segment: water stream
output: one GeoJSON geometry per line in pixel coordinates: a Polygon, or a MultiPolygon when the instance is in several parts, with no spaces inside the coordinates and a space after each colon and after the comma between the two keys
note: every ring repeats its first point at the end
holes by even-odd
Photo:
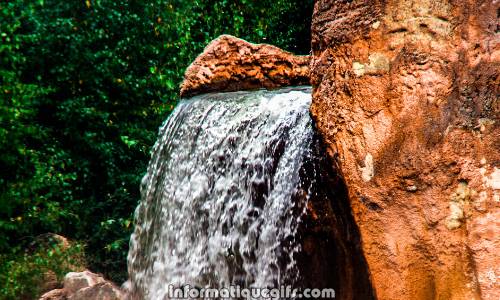
{"type": "Polygon", "coordinates": [[[312,122],[308,113],[312,95],[309,87],[278,90],[209,94],[182,101],[161,128],[148,169],[141,186],[142,200],[136,211],[136,227],[131,239],[128,259],[130,280],[134,294],[143,299],[164,299],[168,285],[181,286],[187,284],[198,287],[222,287],[234,284],[247,287],[270,287],[297,282],[299,275],[294,254],[301,250],[295,237],[307,199],[299,203],[293,200],[300,193],[306,194],[301,188],[299,172],[313,138],[312,122]]]}

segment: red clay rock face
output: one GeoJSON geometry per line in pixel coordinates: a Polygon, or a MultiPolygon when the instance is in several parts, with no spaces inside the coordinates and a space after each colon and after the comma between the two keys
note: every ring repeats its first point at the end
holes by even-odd
{"type": "Polygon", "coordinates": [[[309,85],[309,56],[297,56],[273,46],[264,44],[253,44],[229,35],[223,35],[210,43],[191,65],[187,68],[181,88],[181,97],[188,97],[198,94],[217,91],[217,92],[267,88],[267,89],[297,85],[309,85]]]}
{"type": "Polygon", "coordinates": [[[311,80],[314,88],[311,112],[328,146],[330,155],[338,161],[347,185],[350,203],[360,233],[373,287],[379,299],[500,299],[500,115],[499,111],[500,29],[500,1],[393,0],[385,1],[353,0],[318,0],[315,5],[312,28],[313,40],[313,57],[311,63],[311,80]]]}

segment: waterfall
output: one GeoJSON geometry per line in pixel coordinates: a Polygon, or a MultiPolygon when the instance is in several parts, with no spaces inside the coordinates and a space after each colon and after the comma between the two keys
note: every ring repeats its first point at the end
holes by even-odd
{"type": "Polygon", "coordinates": [[[301,184],[300,171],[313,139],[312,123],[309,114],[311,91],[308,86],[270,91],[265,90],[201,95],[181,101],[162,127],[146,174],[141,183],[141,201],[135,212],[136,226],[131,239],[128,261],[131,290],[138,299],[165,299],[168,285],[181,286],[187,284],[198,287],[225,287],[231,285],[250,287],[272,287],[297,282],[299,275],[295,254],[301,250],[296,235],[306,207],[307,192],[301,184]]]}

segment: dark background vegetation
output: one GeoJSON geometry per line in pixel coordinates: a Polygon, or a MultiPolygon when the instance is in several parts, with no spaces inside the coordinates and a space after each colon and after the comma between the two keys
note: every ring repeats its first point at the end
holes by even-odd
{"type": "Polygon", "coordinates": [[[158,127],[178,102],[178,89],[184,70],[209,41],[223,33],[231,34],[254,42],[270,43],[298,54],[308,54],[310,47],[310,28],[313,0],[152,0],[148,1],[118,0],[57,1],[53,0],[26,1],[13,0],[0,3],[0,299],[34,298],[43,273],[51,269],[60,277],[67,269],[55,270],[65,265],[64,260],[75,253],[85,253],[85,265],[93,271],[102,273],[119,283],[126,279],[126,258],[129,236],[133,226],[133,212],[139,200],[139,183],[146,169],[151,147],[155,141],[158,127]],[[40,237],[47,233],[56,233],[75,241],[70,252],[65,252],[52,244],[40,242],[40,237]]]}

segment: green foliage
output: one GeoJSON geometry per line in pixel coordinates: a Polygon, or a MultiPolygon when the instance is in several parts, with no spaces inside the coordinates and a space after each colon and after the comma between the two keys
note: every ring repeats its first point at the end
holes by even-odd
{"type": "Polygon", "coordinates": [[[83,246],[79,244],[66,246],[56,241],[50,241],[42,246],[38,246],[33,249],[21,251],[16,251],[7,255],[0,255],[0,299],[35,299],[39,294],[41,289],[48,280],[54,280],[61,283],[64,275],[68,272],[82,269],[83,253],[83,246]]]}
{"type": "MultiPolygon", "coordinates": [[[[126,256],[133,212],[139,198],[139,184],[148,162],[150,149],[155,140],[158,127],[178,102],[178,89],[184,70],[209,41],[223,33],[231,34],[254,42],[268,42],[297,53],[309,53],[309,30],[313,1],[258,0],[162,0],[140,1],[117,0],[71,1],[29,1],[13,0],[0,3],[0,251],[18,266],[23,266],[36,257],[15,249],[26,247],[39,234],[54,232],[85,243],[89,254],[87,258],[90,268],[120,282],[126,278],[126,256]],[[19,256],[19,260],[10,259],[14,254],[19,256]]],[[[0,273],[6,270],[2,263],[0,273]]]]}

